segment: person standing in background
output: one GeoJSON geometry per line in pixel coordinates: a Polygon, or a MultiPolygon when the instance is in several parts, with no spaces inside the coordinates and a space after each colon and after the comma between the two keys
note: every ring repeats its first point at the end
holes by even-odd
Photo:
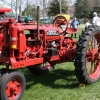
{"type": "MultiPolygon", "coordinates": [[[[77,20],[75,16],[72,22],[71,21],[70,27],[78,29],[79,22],[77,20]]],[[[71,34],[71,37],[73,37],[73,34],[71,34]]],[[[75,39],[76,37],[76,32],[75,34],[75,39]]]]}
{"type": "Polygon", "coordinates": [[[89,25],[91,25],[89,19],[86,19],[85,28],[85,29],[88,28],[89,25]]]}
{"type": "MultiPolygon", "coordinates": [[[[93,18],[92,25],[100,26],[100,18],[98,17],[96,12],[94,12],[93,15],[94,17],[93,18]]],[[[96,37],[93,37],[93,39],[94,43],[92,44],[97,45],[97,41],[96,37]]]]}
{"type": "Polygon", "coordinates": [[[93,19],[92,24],[95,25],[100,26],[100,18],[98,17],[96,12],[94,12],[93,15],[94,16],[93,19]]]}
{"type": "Polygon", "coordinates": [[[6,20],[7,16],[6,17],[5,12],[0,12],[0,21],[2,21],[6,20]]]}
{"type": "Polygon", "coordinates": [[[22,23],[22,20],[21,16],[18,16],[18,23],[22,23]]]}

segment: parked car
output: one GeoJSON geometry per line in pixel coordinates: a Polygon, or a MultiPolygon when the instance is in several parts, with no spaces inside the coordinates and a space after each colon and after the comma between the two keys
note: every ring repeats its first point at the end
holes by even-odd
{"type": "Polygon", "coordinates": [[[22,18],[23,22],[29,23],[28,22],[34,19],[30,16],[22,16],[22,18]]]}
{"type": "Polygon", "coordinates": [[[41,18],[40,23],[45,24],[51,24],[52,22],[52,20],[48,19],[42,19],[41,18]]]}

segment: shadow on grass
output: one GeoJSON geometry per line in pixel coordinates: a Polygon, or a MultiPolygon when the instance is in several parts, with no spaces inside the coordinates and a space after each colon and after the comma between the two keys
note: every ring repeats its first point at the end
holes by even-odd
{"type": "Polygon", "coordinates": [[[22,69],[21,71],[25,76],[27,85],[26,83],[26,89],[32,88],[30,87],[39,83],[45,86],[48,86],[52,88],[56,88],[57,89],[62,88],[66,89],[67,88],[71,89],[79,87],[78,86],[78,82],[76,78],[74,70],[72,70],[74,71],[70,70],[56,69],[49,73],[44,74],[40,76],[37,76],[30,73],[27,69],[28,68],[22,69]]]}

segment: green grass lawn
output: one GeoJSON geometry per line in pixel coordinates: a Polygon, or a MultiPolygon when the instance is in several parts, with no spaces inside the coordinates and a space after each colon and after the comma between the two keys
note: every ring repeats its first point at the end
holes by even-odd
{"type": "Polygon", "coordinates": [[[74,67],[73,63],[61,63],[63,64],[58,64],[56,65],[54,70],[51,72],[47,74],[45,74],[41,76],[33,76],[27,69],[23,69],[22,71],[24,74],[26,78],[27,83],[26,85],[26,89],[23,96],[21,100],[100,100],[100,90],[99,88],[100,82],[98,82],[94,84],[83,87],[80,87],[78,81],[75,76],[74,67]]]}
{"type": "MultiPolygon", "coordinates": [[[[79,86],[79,83],[75,75],[74,69],[74,65],[73,63],[65,62],[67,63],[58,64],[56,65],[54,70],[52,72],[45,74],[41,76],[35,76],[30,73],[26,68],[20,70],[24,73],[26,80],[26,89],[23,96],[21,100],[100,100],[100,88],[99,90],[100,85],[100,81],[96,83],[82,87],[79,86]]],[[[79,35],[81,34],[82,28],[80,28],[78,34],[77,32],[77,36],[76,40],[78,40],[79,35]]]]}

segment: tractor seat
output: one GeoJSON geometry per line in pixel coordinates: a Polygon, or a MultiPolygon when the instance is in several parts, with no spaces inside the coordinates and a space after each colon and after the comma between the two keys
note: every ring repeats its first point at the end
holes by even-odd
{"type": "Polygon", "coordinates": [[[67,28],[66,32],[69,34],[72,34],[77,33],[78,29],[74,28],[67,28]]]}

